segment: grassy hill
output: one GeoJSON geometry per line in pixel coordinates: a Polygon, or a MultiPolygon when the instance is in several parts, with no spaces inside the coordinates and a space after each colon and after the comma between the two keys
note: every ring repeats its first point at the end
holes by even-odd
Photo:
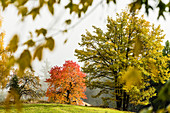
{"type": "MultiPolygon", "coordinates": [[[[128,112],[119,111],[114,109],[104,108],[91,107],[81,106],[72,105],[56,104],[24,104],[22,110],[23,113],[126,113],[128,112]]],[[[5,109],[4,106],[1,105],[0,108],[0,113],[5,113],[5,109]]],[[[17,113],[17,111],[14,106],[12,107],[11,108],[10,113],[17,113]]]]}

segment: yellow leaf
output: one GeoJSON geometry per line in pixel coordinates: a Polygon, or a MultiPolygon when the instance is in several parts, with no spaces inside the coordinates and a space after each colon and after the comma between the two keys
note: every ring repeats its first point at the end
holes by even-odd
{"type": "Polygon", "coordinates": [[[7,64],[8,68],[9,68],[14,65],[15,61],[15,60],[14,56],[11,56],[8,60],[7,64]]]}
{"type": "Polygon", "coordinates": [[[22,74],[27,67],[31,67],[31,64],[32,58],[29,50],[24,50],[17,61],[19,65],[19,73],[22,74]]]}
{"type": "Polygon", "coordinates": [[[136,56],[140,56],[138,55],[142,53],[142,47],[143,49],[142,45],[143,45],[142,41],[138,38],[137,37],[135,41],[134,54],[136,56]]]}
{"type": "Polygon", "coordinates": [[[35,45],[35,42],[31,39],[29,40],[28,41],[24,43],[24,45],[28,45],[28,47],[31,47],[35,45]]]}
{"type": "Polygon", "coordinates": [[[22,14],[22,16],[26,16],[26,15],[28,11],[27,7],[22,6],[18,8],[20,9],[19,10],[18,14],[22,14]]]}
{"type": "Polygon", "coordinates": [[[46,37],[46,42],[45,47],[50,49],[52,51],[54,48],[55,42],[54,44],[54,39],[51,37],[47,38],[46,37]]]}
{"type": "Polygon", "coordinates": [[[72,24],[71,23],[71,19],[69,19],[64,22],[68,25],[72,24]]]}
{"type": "Polygon", "coordinates": [[[43,34],[43,36],[46,36],[47,32],[47,30],[43,28],[39,29],[38,28],[35,32],[37,33],[37,37],[41,34],[43,34]]]}
{"type": "Polygon", "coordinates": [[[8,48],[10,52],[15,52],[17,50],[18,46],[19,39],[18,35],[14,35],[12,39],[11,39],[9,44],[8,45],[9,48],[8,48]]]}
{"type": "Polygon", "coordinates": [[[66,44],[68,40],[69,39],[65,39],[64,44],[66,44]]]}
{"type": "Polygon", "coordinates": [[[18,2],[19,7],[20,5],[24,5],[28,0],[17,0],[18,2]]]}
{"type": "Polygon", "coordinates": [[[39,46],[38,48],[37,46],[36,52],[35,50],[33,58],[34,60],[37,56],[40,62],[41,58],[42,60],[42,56],[43,46],[39,46]]]}

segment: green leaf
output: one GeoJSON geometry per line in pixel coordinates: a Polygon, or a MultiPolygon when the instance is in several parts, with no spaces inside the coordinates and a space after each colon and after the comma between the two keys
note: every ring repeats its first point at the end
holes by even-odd
{"type": "Polygon", "coordinates": [[[39,0],[39,4],[41,8],[44,4],[46,2],[43,0],[39,0]]]}
{"type": "Polygon", "coordinates": [[[170,81],[168,81],[161,89],[159,93],[158,94],[158,98],[162,100],[163,101],[170,101],[170,97],[169,99],[170,95],[170,81]]]}
{"type": "Polygon", "coordinates": [[[70,10],[70,15],[72,13],[71,10],[73,4],[71,0],[65,7],[65,9],[69,8],[70,10]]]}
{"type": "Polygon", "coordinates": [[[166,6],[161,0],[160,0],[159,4],[157,6],[159,9],[158,19],[157,17],[158,20],[161,15],[165,20],[165,17],[163,13],[164,13],[166,6]]]}
{"type": "Polygon", "coordinates": [[[32,59],[31,54],[29,50],[24,50],[17,61],[17,62],[19,65],[19,71],[21,75],[27,67],[31,67],[31,63],[32,59]]]}
{"type": "Polygon", "coordinates": [[[28,41],[24,43],[24,45],[28,45],[28,47],[33,47],[35,44],[35,42],[31,39],[29,40],[28,41]]]}
{"type": "Polygon", "coordinates": [[[78,15],[79,11],[79,6],[77,4],[73,4],[71,1],[69,4],[65,6],[65,8],[69,8],[70,10],[70,14],[73,12],[77,13],[78,15]]]}
{"type": "Polygon", "coordinates": [[[71,23],[71,19],[69,19],[64,22],[68,25],[72,24],[71,23]]]}
{"type": "Polygon", "coordinates": [[[12,39],[11,38],[10,42],[8,46],[10,48],[8,48],[10,52],[15,52],[17,50],[18,46],[19,39],[18,35],[14,35],[12,39]]]}
{"type": "Polygon", "coordinates": [[[18,5],[21,6],[22,6],[28,2],[28,0],[16,0],[18,1],[18,5]]]}
{"type": "Polygon", "coordinates": [[[50,5],[48,5],[48,8],[51,14],[54,15],[54,7],[50,5]]]}
{"type": "Polygon", "coordinates": [[[37,33],[37,37],[41,34],[43,34],[43,36],[46,36],[47,32],[47,30],[43,28],[39,29],[38,28],[35,32],[37,33]]]}
{"type": "Polygon", "coordinates": [[[15,60],[14,56],[11,56],[8,60],[7,64],[8,68],[12,67],[14,65],[15,61],[15,60]]]}
{"type": "Polygon", "coordinates": [[[78,13],[79,11],[79,6],[77,4],[73,4],[72,7],[72,12],[78,13]]]}
{"type": "Polygon", "coordinates": [[[54,44],[54,39],[51,37],[47,38],[46,37],[46,42],[45,47],[48,48],[50,48],[48,49],[52,51],[54,48],[55,42],[54,44]]]}
{"type": "Polygon", "coordinates": [[[6,0],[1,0],[1,4],[3,8],[4,11],[5,9],[9,4],[7,4],[6,0]]]}
{"type": "Polygon", "coordinates": [[[140,0],[136,0],[136,1],[131,3],[130,5],[129,3],[130,11],[131,12],[136,11],[138,8],[140,10],[142,6],[142,1],[140,0]]]}
{"type": "Polygon", "coordinates": [[[38,57],[38,60],[41,61],[42,59],[42,55],[43,47],[45,46],[40,46],[38,47],[37,47],[34,53],[33,59],[36,59],[34,58],[38,57]]]}
{"type": "Polygon", "coordinates": [[[61,32],[66,33],[69,31],[66,29],[61,32]]]}
{"type": "Polygon", "coordinates": [[[33,38],[33,36],[32,32],[29,32],[31,38],[33,38]]]}
{"type": "Polygon", "coordinates": [[[66,44],[68,40],[69,39],[65,39],[64,44],[66,44]]]}
{"type": "Polygon", "coordinates": [[[48,8],[51,14],[54,15],[54,7],[53,6],[56,1],[57,0],[49,0],[48,3],[48,8]]]}
{"type": "Polygon", "coordinates": [[[111,2],[109,1],[113,1],[116,5],[116,0],[107,0],[107,4],[111,2]]]}
{"type": "Polygon", "coordinates": [[[28,10],[27,7],[22,6],[18,8],[20,9],[19,10],[18,15],[21,14],[22,16],[22,17],[27,15],[28,10]]]}
{"type": "Polygon", "coordinates": [[[34,20],[39,13],[40,7],[35,7],[37,8],[34,8],[31,10],[29,14],[31,14],[33,19],[34,20]]]}

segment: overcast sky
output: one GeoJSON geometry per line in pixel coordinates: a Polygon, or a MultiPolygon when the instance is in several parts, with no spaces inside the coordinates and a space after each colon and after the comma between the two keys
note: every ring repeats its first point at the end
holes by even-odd
{"type": "MultiPolygon", "coordinates": [[[[51,52],[47,51],[46,49],[43,53],[43,60],[48,60],[52,66],[57,65],[61,66],[65,61],[66,60],[72,60],[77,62],[78,61],[74,55],[74,53],[75,49],[80,48],[77,43],[81,41],[81,34],[85,34],[86,30],[86,29],[91,32],[93,31],[92,26],[93,25],[97,27],[99,27],[103,29],[106,29],[106,20],[108,15],[114,19],[116,15],[117,12],[121,12],[121,9],[125,9],[128,3],[127,0],[117,0],[117,4],[116,5],[112,4],[108,5],[99,5],[91,14],[90,11],[100,2],[99,0],[95,0],[95,2],[92,7],[89,8],[88,13],[87,11],[88,16],[84,19],[66,34],[58,33],[54,36],[56,43],[55,49],[51,52]],[[63,44],[64,40],[67,39],[68,38],[67,44],[63,44]]],[[[40,15],[41,16],[38,16],[34,22],[31,17],[26,18],[24,22],[20,22],[21,18],[17,16],[17,12],[15,8],[11,6],[7,8],[8,9],[3,12],[2,11],[3,23],[3,29],[6,33],[5,45],[6,44],[7,44],[11,37],[16,33],[18,33],[21,39],[20,38],[21,43],[29,39],[29,35],[28,32],[30,31],[34,31],[35,29],[43,27],[51,29],[49,33],[48,34],[49,36],[54,34],[59,31],[57,30],[63,29],[68,27],[64,25],[64,20],[67,19],[71,18],[74,20],[71,26],[78,22],[80,20],[76,19],[76,15],[69,15],[69,11],[64,9],[63,6],[61,6],[55,5],[55,16],[51,16],[51,14],[47,11],[47,7],[45,7],[41,10],[40,15]]],[[[170,39],[170,16],[169,14],[165,14],[166,20],[165,20],[161,17],[158,21],[157,19],[158,11],[157,9],[153,11],[150,11],[149,16],[149,17],[145,15],[145,19],[157,25],[161,24],[161,27],[166,35],[165,37],[164,42],[169,39],[170,39]]],[[[40,74],[41,65],[43,61],[41,62],[37,61],[36,59],[33,63],[33,67],[38,75],[39,74],[40,74]]],[[[140,14],[144,14],[143,8],[140,12],[140,14]]],[[[83,64],[79,63],[77,64],[81,65],[83,64]]],[[[31,2],[30,4],[32,6],[33,6],[31,2]]],[[[18,52],[18,56],[19,54],[21,52],[18,52]]],[[[24,46],[23,48],[20,49],[24,49],[24,46]]],[[[164,0],[167,1],[169,0],[164,0]]]]}

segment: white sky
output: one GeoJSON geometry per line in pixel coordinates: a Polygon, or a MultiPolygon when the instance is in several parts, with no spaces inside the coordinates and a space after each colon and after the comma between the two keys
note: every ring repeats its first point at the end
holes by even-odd
{"type": "MultiPolygon", "coordinates": [[[[54,37],[56,42],[56,44],[55,49],[51,52],[47,51],[49,50],[44,50],[43,55],[44,53],[43,60],[48,60],[52,66],[57,65],[61,66],[65,61],[66,60],[72,60],[77,62],[78,61],[74,55],[74,50],[80,48],[77,43],[81,41],[81,34],[85,34],[87,28],[91,33],[93,31],[92,26],[93,25],[100,28],[104,29],[106,25],[106,20],[108,15],[109,16],[115,18],[116,14],[116,12],[121,12],[121,9],[126,7],[128,3],[127,1],[123,0],[117,0],[117,4],[103,5],[98,6],[92,13],[73,29],[72,29],[66,34],[59,33],[54,37]],[[62,44],[67,37],[69,39],[68,40],[66,44],[62,44]]],[[[49,28],[53,25],[52,31],[48,33],[49,36],[57,31],[62,28],[68,27],[63,24],[63,23],[65,19],[73,18],[74,19],[73,24],[77,22],[79,20],[77,20],[75,15],[69,16],[69,12],[68,10],[64,10],[62,6],[57,6],[56,4],[55,16],[51,16],[51,14],[46,12],[47,8],[48,7],[44,7],[42,11],[40,12],[40,16],[37,17],[35,21],[32,21],[31,17],[26,18],[25,22],[20,22],[20,17],[17,16],[17,12],[15,8],[11,6],[6,9],[2,14],[3,20],[3,29],[6,33],[5,45],[6,44],[7,44],[11,37],[16,33],[18,33],[21,39],[20,38],[21,43],[22,43],[27,40],[29,36],[28,32],[42,27],[49,28]],[[56,24],[52,23],[57,20],[56,24]]],[[[165,20],[161,17],[158,21],[157,19],[158,11],[157,9],[153,11],[150,11],[149,17],[147,17],[145,13],[146,20],[150,21],[150,22],[155,24],[158,25],[160,24],[166,35],[164,41],[165,42],[166,40],[170,40],[170,14],[165,14],[166,20],[165,20]]],[[[38,75],[39,73],[40,75],[41,64],[43,63],[36,60],[33,63],[33,67],[38,75]]],[[[95,0],[95,2],[91,8],[90,7],[89,12],[99,1],[100,0],[95,0]]],[[[140,14],[144,14],[144,10],[142,9],[140,14]]],[[[22,50],[25,47],[21,47],[22,50]]],[[[81,65],[81,62],[77,64],[81,65]]],[[[29,4],[33,6],[31,3],[29,4]]]]}

